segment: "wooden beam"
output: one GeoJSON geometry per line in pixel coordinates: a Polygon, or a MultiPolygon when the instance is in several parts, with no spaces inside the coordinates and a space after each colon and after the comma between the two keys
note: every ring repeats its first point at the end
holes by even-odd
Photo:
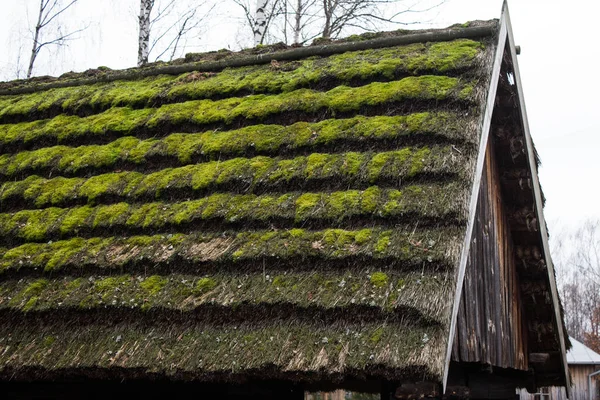
{"type": "Polygon", "coordinates": [[[448,400],[453,400],[470,399],[471,395],[471,391],[469,387],[465,386],[448,386],[444,394],[443,399],[448,400]]]}
{"type": "Polygon", "coordinates": [[[517,388],[525,385],[525,380],[514,377],[510,377],[500,376],[494,373],[479,372],[481,373],[470,373],[469,377],[470,399],[492,399],[501,400],[514,398],[517,388]]]}
{"type": "Polygon", "coordinates": [[[535,364],[543,364],[547,362],[550,357],[550,353],[530,353],[528,357],[529,357],[529,362],[535,364]]]}
{"type": "Polygon", "coordinates": [[[537,215],[534,209],[530,207],[522,207],[515,210],[510,210],[508,214],[510,225],[512,230],[516,230],[534,232],[538,232],[538,224],[537,215]]]}
{"type": "Polygon", "coordinates": [[[520,259],[529,262],[535,262],[543,260],[543,254],[538,246],[516,246],[516,256],[520,259]]]}
{"type": "Polygon", "coordinates": [[[394,398],[400,400],[415,400],[428,398],[429,399],[436,399],[441,398],[442,394],[441,385],[431,382],[420,382],[416,383],[404,383],[399,386],[395,391],[394,398]]]}

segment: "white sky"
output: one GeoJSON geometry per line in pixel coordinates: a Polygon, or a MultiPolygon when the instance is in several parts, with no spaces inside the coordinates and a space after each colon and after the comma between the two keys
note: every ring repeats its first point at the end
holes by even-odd
{"type": "MultiPolygon", "coordinates": [[[[558,225],[574,227],[587,217],[600,218],[599,191],[596,177],[600,176],[600,110],[600,80],[597,73],[600,61],[597,24],[600,2],[590,0],[550,0],[512,0],[509,4],[516,42],[522,47],[519,63],[532,135],[542,161],[540,178],[547,200],[545,213],[551,230],[558,225]]],[[[116,69],[134,66],[137,54],[137,33],[136,18],[139,0],[81,0],[80,4],[67,16],[72,24],[89,24],[88,29],[61,54],[41,54],[36,74],[56,75],[69,70],[79,71],[103,65],[116,69]]],[[[20,47],[23,60],[28,58],[27,20],[35,18],[37,0],[0,0],[0,80],[15,78],[14,66],[20,47]]],[[[238,49],[244,38],[244,32],[240,25],[241,15],[224,0],[217,6],[217,15],[212,18],[201,40],[186,51],[203,51],[224,48],[238,49]]],[[[445,4],[426,16],[417,16],[432,21],[416,28],[431,26],[442,27],[469,20],[499,18],[503,0],[448,0],[445,4]]]]}

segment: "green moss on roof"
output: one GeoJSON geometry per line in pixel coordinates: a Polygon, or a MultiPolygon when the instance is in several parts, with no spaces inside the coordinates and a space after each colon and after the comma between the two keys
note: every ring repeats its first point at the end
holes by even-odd
{"type": "Polygon", "coordinates": [[[341,191],[329,193],[299,193],[252,195],[215,194],[200,199],[175,203],[162,203],[101,205],[94,207],[85,206],[67,209],[49,208],[38,210],[25,210],[10,214],[0,214],[0,235],[30,241],[44,241],[52,238],[74,236],[81,232],[90,232],[96,229],[124,232],[130,228],[158,230],[197,223],[215,221],[219,223],[242,223],[263,222],[267,225],[274,220],[293,221],[302,225],[309,221],[340,222],[354,218],[368,218],[374,221],[386,219],[398,220],[403,218],[436,219],[439,224],[458,224],[464,221],[467,187],[456,183],[442,185],[412,185],[401,189],[381,189],[375,186],[362,191],[358,190],[341,191]]]}
{"type": "Polygon", "coordinates": [[[0,365],[36,371],[77,371],[81,364],[94,371],[136,371],[203,380],[212,372],[266,374],[260,378],[275,379],[289,373],[295,380],[348,373],[361,377],[371,373],[389,380],[404,379],[405,371],[436,380],[443,374],[449,315],[456,284],[454,277],[465,233],[467,199],[471,188],[488,67],[479,65],[488,61],[494,48],[469,39],[343,53],[334,56],[227,69],[215,73],[199,72],[45,90],[30,95],[0,96],[0,165],[0,312],[11,320],[0,326],[0,365]]]}
{"type": "Polygon", "coordinates": [[[453,250],[458,244],[461,228],[439,228],[421,232],[408,228],[392,230],[370,229],[351,230],[329,229],[319,231],[303,230],[255,231],[210,234],[170,235],[95,238],[89,239],[75,238],[44,243],[29,243],[8,250],[0,259],[0,271],[24,268],[39,268],[47,270],[56,270],[67,266],[78,269],[93,266],[110,270],[141,263],[148,265],[180,260],[188,263],[248,261],[277,257],[283,260],[299,261],[306,258],[328,260],[367,257],[374,259],[395,259],[398,267],[425,264],[444,266],[453,264],[455,255],[453,250]],[[384,247],[379,244],[383,239],[389,244],[384,247]]]}
{"type": "Polygon", "coordinates": [[[327,58],[308,59],[292,62],[281,62],[281,68],[273,68],[267,64],[240,68],[228,68],[216,74],[188,73],[178,76],[161,76],[132,81],[124,81],[55,89],[16,97],[10,96],[0,97],[0,118],[19,115],[27,116],[33,111],[41,113],[56,109],[72,112],[82,108],[100,110],[115,106],[150,106],[155,102],[178,98],[201,99],[246,92],[253,93],[273,93],[286,92],[315,85],[326,79],[336,79],[341,85],[358,79],[367,81],[381,76],[389,79],[406,74],[416,74],[423,71],[444,73],[476,66],[476,57],[483,47],[482,43],[465,39],[431,44],[419,43],[401,47],[366,50],[335,55],[327,58]]]}
{"type": "Polygon", "coordinates": [[[157,129],[166,124],[173,126],[192,124],[199,127],[212,124],[222,124],[229,125],[238,119],[262,121],[268,117],[288,112],[313,114],[319,111],[338,112],[358,111],[364,107],[376,107],[390,103],[417,100],[431,101],[444,99],[462,101],[469,100],[474,82],[446,76],[420,76],[384,83],[376,82],[360,87],[349,87],[341,86],[326,92],[322,92],[306,89],[275,95],[253,95],[241,98],[231,98],[220,100],[198,100],[165,105],[156,109],[132,109],[128,107],[116,107],[89,117],[66,116],[62,115],[46,120],[0,125],[0,144],[4,146],[27,144],[41,140],[56,143],[66,143],[83,136],[90,137],[101,137],[109,132],[125,136],[144,129],[157,129]]]}
{"type": "Polygon", "coordinates": [[[199,192],[243,185],[248,188],[253,186],[274,187],[285,185],[293,179],[305,182],[331,180],[368,184],[389,180],[409,179],[421,175],[437,175],[461,174],[469,167],[461,162],[452,146],[433,146],[429,148],[405,148],[401,150],[377,153],[360,153],[324,154],[314,153],[307,157],[301,156],[290,160],[261,156],[253,158],[237,158],[224,161],[217,161],[166,169],[146,175],[138,172],[125,172],[104,174],[86,178],[56,178],[48,179],[32,176],[22,181],[6,182],[0,187],[0,202],[24,202],[40,207],[66,204],[83,201],[93,204],[99,198],[143,199],[160,197],[174,191],[199,192]]]}
{"type": "Polygon", "coordinates": [[[420,273],[388,273],[389,284],[374,284],[374,277],[384,273],[378,272],[370,275],[368,271],[360,272],[290,272],[279,275],[249,274],[232,279],[229,275],[210,275],[200,278],[193,275],[181,275],[173,274],[166,277],[156,275],[148,277],[134,275],[100,276],[75,282],[73,278],[54,279],[50,282],[46,280],[2,281],[0,292],[13,299],[8,303],[0,303],[0,308],[18,309],[32,311],[43,311],[61,306],[78,309],[103,308],[109,306],[129,308],[156,309],[169,309],[175,311],[188,311],[200,308],[205,305],[240,306],[251,304],[293,304],[297,307],[317,307],[325,309],[346,308],[349,313],[356,304],[380,308],[391,317],[399,312],[406,318],[415,317],[440,321],[449,305],[437,305],[444,302],[448,289],[444,289],[445,281],[451,277],[444,275],[424,275],[420,273]],[[390,302],[390,294],[401,292],[405,295],[390,302]],[[64,292],[69,287],[69,293],[64,292]]]}
{"type": "Polygon", "coordinates": [[[389,277],[386,273],[382,272],[374,272],[370,277],[370,281],[373,286],[377,287],[382,288],[387,286],[389,282],[389,277]]]}
{"type": "Polygon", "coordinates": [[[16,305],[24,311],[27,311],[35,308],[40,297],[47,288],[49,282],[45,279],[37,279],[39,280],[24,282],[20,282],[19,289],[15,291],[10,290],[10,284],[0,283],[3,287],[0,291],[3,295],[8,297],[9,302],[3,302],[3,304],[11,307],[16,305]]]}
{"type": "Polygon", "coordinates": [[[11,154],[0,155],[0,175],[12,176],[31,171],[48,171],[70,174],[85,170],[111,167],[120,163],[130,163],[142,165],[157,157],[178,160],[181,164],[190,163],[193,159],[204,158],[213,159],[225,156],[238,156],[253,151],[266,155],[284,151],[298,151],[304,149],[318,149],[324,145],[340,147],[368,142],[399,141],[421,135],[426,141],[440,140],[473,143],[466,126],[468,119],[449,113],[424,113],[401,116],[354,117],[347,119],[331,119],[314,123],[300,122],[288,126],[274,125],[257,125],[230,131],[218,130],[192,134],[174,133],[162,139],[143,139],[127,136],[105,145],[92,145],[75,147],[57,146],[11,154]]]}
{"type": "Polygon", "coordinates": [[[18,322],[9,326],[5,325],[0,328],[0,344],[5,350],[0,356],[0,361],[6,367],[23,367],[20,358],[27,360],[26,367],[49,369],[71,368],[75,359],[83,360],[101,370],[122,367],[149,370],[167,377],[181,377],[183,373],[200,380],[212,372],[234,377],[249,370],[271,376],[273,368],[277,368],[279,378],[297,379],[299,373],[308,373],[312,379],[332,379],[342,373],[352,374],[360,371],[382,379],[390,379],[393,375],[380,367],[385,365],[397,374],[399,370],[430,379],[440,379],[443,374],[443,363],[431,363],[428,355],[432,353],[444,353],[446,333],[438,327],[425,327],[386,323],[343,324],[339,326],[323,326],[294,322],[260,326],[245,324],[217,327],[200,325],[166,326],[149,326],[142,323],[90,324],[83,326],[72,324],[66,326],[58,324],[39,325],[35,331],[18,322]],[[381,339],[377,342],[370,340],[376,333],[381,339]],[[50,344],[46,337],[55,338],[50,344]]]}

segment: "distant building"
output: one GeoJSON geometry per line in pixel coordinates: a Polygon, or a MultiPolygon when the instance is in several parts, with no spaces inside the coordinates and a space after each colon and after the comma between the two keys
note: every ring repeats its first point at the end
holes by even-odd
{"type": "MultiPolygon", "coordinates": [[[[591,400],[600,399],[600,386],[598,379],[600,376],[600,355],[574,338],[570,337],[572,347],[567,353],[567,360],[571,377],[572,387],[572,393],[571,400],[591,400]]],[[[532,394],[523,389],[521,391],[521,400],[546,399],[566,399],[565,387],[553,387],[551,388],[541,388],[539,393],[532,394]]]]}

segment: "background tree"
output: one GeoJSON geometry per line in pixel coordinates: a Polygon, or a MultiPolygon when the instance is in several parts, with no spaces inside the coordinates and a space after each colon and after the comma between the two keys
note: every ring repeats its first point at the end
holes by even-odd
{"type": "Polygon", "coordinates": [[[254,33],[254,42],[255,46],[263,43],[265,33],[268,21],[266,12],[270,0],[257,0],[257,7],[255,15],[255,21],[253,33],[254,33]]]}
{"type": "Polygon", "coordinates": [[[398,20],[401,16],[408,13],[423,12],[437,6],[420,10],[415,9],[411,7],[402,7],[401,3],[406,3],[402,0],[322,0],[322,10],[323,20],[321,34],[322,38],[335,38],[339,36],[345,28],[352,27],[360,30],[367,31],[381,30],[381,26],[391,24],[399,24],[406,25],[410,22],[398,20]],[[401,11],[395,11],[399,6],[401,11]]]}
{"type": "Polygon", "coordinates": [[[145,65],[148,61],[149,52],[150,30],[151,21],[150,17],[154,4],[154,0],[140,0],[140,14],[138,18],[139,24],[138,47],[138,60],[137,62],[138,66],[145,65]]]}
{"type": "Polygon", "coordinates": [[[600,353],[600,308],[596,307],[593,311],[590,320],[590,328],[589,332],[584,332],[584,340],[585,344],[593,350],[600,353]]]}
{"type": "Polygon", "coordinates": [[[250,28],[255,46],[266,43],[269,28],[274,20],[282,14],[282,8],[281,6],[285,0],[231,0],[244,12],[244,23],[250,28]]]}
{"type": "MultiPolygon", "coordinates": [[[[305,41],[305,39],[302,34],[314,20],[315,16],[314,14],[309,14],[310,10],[314,9],[317,2],[317,0],[296,0],[291,2],[291,6],[293,25],[292,23],[293,40],[293,44],[299,44],[305,41]]],[[[286,18],[286,24],[288,19],[286,18]]]]}
{"type": "Polygon", "coordinates": [[[282,21],[275,21],[282,25],[283,38],[283,42],[291,44],[304,44],[317,36],[319,32],[315,28],[320,18],[319,11],[320,9],[319,4],[321,0],[286,0],[283,4],[282,21]],[[288,30],[290,31],[291,35],[288,35],[288,30]]]}
{"type": "Polygon", "coordinates": [[[380,31],[396,25],[404,25],[415,23],[404,19],[406,14],[426,12],[442,4],[445,0],[420,10],[402,0],[233,0],[244,12],[246,24],[252,29],[255,45],[267,42],[282,41],[289,44],[303,44],[319,36],[326,38],[336,38],[344,34],[351,29],[355,31],[380,31]],[[257,13],[253,12],[253,4],[257,4],[257,13]]]}
{"type": "Polygon", "coordinates": [[[31,78],[35,62],[41,50],[48,46],[54,46],[61,47],[65,45],[68,40],[74,39],[76,34],[86,29],[85,27],[73,30],[68,30],[59,18],[63,13],[76,4],[79,0],[71,0],[65,3],[60,0],[40,0],[40,5],[36,25],[32,32],[32,48],[27,70],[27,78],[31,78]],[[47,33],[53,33],[47,37],[47,33]]]}
{"type": "Polygon", "coordinates": [[[552,254],[557,273],[557,278],[559,289],[565,312],[565,323],[569,334],[600,353],[600,220],[587,220],[574,233],[568,234],[561,232],[553,240],[552,254]]]}
{"type": "Polygon", "coordinates": [[[208,1],[196,1],[191,7],[189,2],[185,2],[174,0],[140,0],[140,13],[138,19],[139,26],[138,45],[138,66],[148,63],[150,56],[154,55],[154,60],[165,59],[170,61],[178,55],[178,51],[185,48],[187,39],[192,36],[199,37],[204,20],[214,11],[216,3],[208,1]]]}

